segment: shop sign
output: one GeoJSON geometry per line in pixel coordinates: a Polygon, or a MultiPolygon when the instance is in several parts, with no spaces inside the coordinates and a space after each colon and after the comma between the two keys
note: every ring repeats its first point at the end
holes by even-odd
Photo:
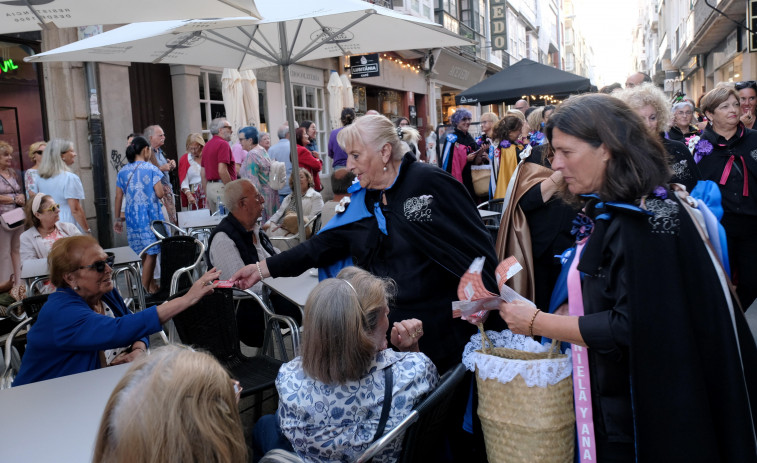
{"type": "Polygon", "coordinates": [[[20,66],[16,65],[12,59],[4,60],[0,57],[0,74],[9,72],[10,71],[18,69],[19,67],[20,66]]]}
{"type": "Polygon", "coordinates": [[[359,78],[376,77],[380,76],[379,59],[378,53],[355,56],[350,56],[350,70],[352,78],[359,78]]]}
{"type": "Polygon", "coordinates": [[[506,18],[506,0],[491,0],[490,5],[490,20],[491,34],[491,48],[493,51],[500,50],[507,50],[507,35],[506,18]]]}
{"type": "Polygon", "coordinates": [[[290,76],[292,83],[302,84],[315,87],[324,87],[324,81],[323,70],[321,69],[312,68],[299,65],[290,65],[290,76]]]}

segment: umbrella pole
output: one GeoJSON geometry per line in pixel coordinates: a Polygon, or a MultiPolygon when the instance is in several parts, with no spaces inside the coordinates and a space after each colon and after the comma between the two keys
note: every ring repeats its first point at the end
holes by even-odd
{"type": "Polygon", "coordinates": [[[282,63],[281,63],[284,82],[284,89],[287,119],[289,127],[290,141],[290,157],[292,164],[292,172],[291,174],[296,181],[293,181],[293,188],[294,200],[296,200],[298,221],[298,233],[300,243],[304,243],[306,239],[303,216],[302,199],[302,193],[299,180],[299,168],[296,141],[295,119],[292,89],[289,68],[289,54],[287,43],[286,31],[284,26],[281,22],[278,27],[279,31],[282,63]]]}

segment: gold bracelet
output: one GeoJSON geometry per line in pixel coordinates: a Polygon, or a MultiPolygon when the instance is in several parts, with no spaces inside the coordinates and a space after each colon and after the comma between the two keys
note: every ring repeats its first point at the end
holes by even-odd
{"type": "Polygon", "coordinates": [[[532,337],[534,336],[533,329],[534,322],[537,316],[540,312],[541,311],[537,308],[535,311],[533,316],[530,322],[529,331],[529,336],[532,337]]]}

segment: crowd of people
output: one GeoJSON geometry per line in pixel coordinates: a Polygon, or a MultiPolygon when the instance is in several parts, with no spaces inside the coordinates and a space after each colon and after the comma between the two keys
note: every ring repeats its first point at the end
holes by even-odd
{"type": "MultiPolygon", "coordinates": [[[[81,204],[81,181],[67,167],[77,155],[65,140],[36,143],[28,150],[36,170],[25,176],[28,199],[10,167],[11,148],[0,142],[0,211],[26,206],[28,231],[3,231],[2,241],[21,250],[0,273],[0,281],[18,283],[19,266],[24,259],[47,258],[50,265],[49,298],[31,332],[15,386],[131,361],[135,363],[110,396],[97,440],[94,461],[140,461],[152,445],[180,460],[244,461],[248,457],[231,379],[210,355],[174,347],[158,349],[148,358],[149,338],[165,322],[214,290],[216,278],[263,295],[265,278],[298,275],[315,266],[322,280],[309,296],[302,316],[298,307],[271,294],[272,308],[301,322],[303,344],[298,356],[281,367],[276,384],[280,401],[276,414],[260,418],[252,433],[254,459],[275,448],[293,452],[306,461],[350,461],[406,415],[439,381],[439,375],[456,366],[477,325],[586,346],[594,426],[591,437],[599,461],[757,461],[757,348],[743,314],[757,298],[757,156],[757,131],[753,131],[757,83],[719,84],[695,104],[689,100],[671,101],[643,75],[633,74],[624,87],[572,97],[556,106],[531,107],[524,99],[504,114],[483,113],[477,138],[471,133],[472,113],[461,107],[450,116],[450,131],[443,136],[427,127],[425,140],[407,119],[342,110],[342,127],[332,131],[323,153],[319,152],[316,123],[299,122],[292,142],[286,123],[277,129],[278,143],[254,126],[235,128],[224,117],[210,121],[208,142],[198,133],[189,134],[178,167],[182,208],[218,210],[222,201],[228,212],[208,238],[209,268],[183,297],[131,314],[111,280],[113,259],[89,235],[81,204]],[[499,293],[494,267],[509,255],[516,255],[525,269],[508,283],[535,304],[502,302],[486,314],[458,321],[450,316],[460,280],[475,258],[483,257],[482,280],[487,291],[499,293]],[[297,214],[308,218],[329,215],[318,232],[290,249],[277,249],[276,238],[297,235],[297,214]],[[502,199],[502,221],[496,242],[480,218],[477,203],[502,199]],[[329,157],[333,172],[327,180],[333,195],[325,198],[320,173],[329,157]],[[168,404],[161,415],[139,401],[149,394],[168,404]],[[291,142],[296,144],[299,179],[291,174],[291,142]],[[187,446],[176,434],[190,435],[197,443],[187,446]],[[293,194],[299,184],[302,211],[293,194]],[[279,169],[289,178],[277,186],[279,169]]],[[[178,165],[160,149],[166,136],[157,125],[130,139],[116,185],[114,230],[127,232],[128,245],[138,253],[155,239],[149,227],[151,220],[175,220],[173,192],[167,175],[178,165]]],[[[460,430],[472,383],[464,380],[458,388],[435,461],[485,461],[477,423],[472,436],[460,430]]],[[[157,248],[143,260],[142,285],[153,293],[157,248]]],[[[400,439],[375,459],[392,462],[400,450],[400,439]]]]}

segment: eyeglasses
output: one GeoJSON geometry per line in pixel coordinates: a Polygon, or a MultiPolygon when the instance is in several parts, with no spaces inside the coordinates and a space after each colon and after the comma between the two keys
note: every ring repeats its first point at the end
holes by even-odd
{"type": "Polygon", "coordinates": [[[43,153],[43,151],[42,150],[38,150],[33,152],[34,155],[42,155],[43,153]]]}
{"type": "Polygon", "coordinates": [[[240,138],[237,139],[241,142],[242,141],[248,140],[245,138],[240,137],[240,138]]]}
{"type": "Polygon", "coordinates": [[[230,125],[225,125],[221,128],[230,129],[232,129],[232,126],[230,125]]]}
{"type": "Polygon", "coordinates": [[[56,203],[45,209],[40,210],[40,212],[58,212],[60,209],[60,205],[56,203]]]}
{"type": "Polygon", "coordinates": [[[114,263],[115,257],[114,255],[110,255],[104,260],[97,261],[87,266],[80,266],[79,269],[92,269],[99,273],[103,273],[105,271],[106,265],[112,269],[114,263]]]}

